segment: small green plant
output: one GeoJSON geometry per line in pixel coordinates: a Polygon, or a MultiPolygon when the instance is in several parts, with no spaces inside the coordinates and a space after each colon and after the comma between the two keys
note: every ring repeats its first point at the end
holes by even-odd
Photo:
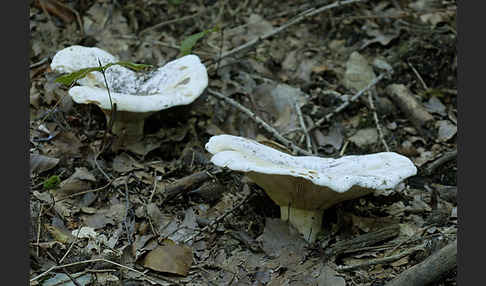
{"type": "Polygon", "coordinates": [[[54,175],[50,177],[43,182],[43,187],[45,190],[49,190],[57,188],[59,185],[61,180],[60,180],[59,176],[55,175],[54,175]]]}
{"type": "Polygon", "coordinates": [[[70,86],[76,81],[85,77],[89,73],[95,71],[104,72],[108,68],[114,65],[120,65],[135,71],[140,71],[151,68],[153,67],[151,65],[143,64],[139,64],[128,62],[117,62],[115,63],[109,63],[103,66],[95,67],[84,68],[71,73],[66,74],[56,78],[55,82],[56,82],[70,86]]]}
{"type": "Polygon", "coordinates": [[[190,54],[197,41],[205,36],[210,33],[220,31],[220,28],[217,24],[215,27],[203,31],[189,36],[182,41],[180,47],[180,56],[184,56],[190,54]]]}

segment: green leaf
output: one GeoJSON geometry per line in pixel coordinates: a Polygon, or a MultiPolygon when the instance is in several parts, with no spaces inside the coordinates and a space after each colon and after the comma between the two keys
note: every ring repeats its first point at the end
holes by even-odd
{"type": "Polygon", "coordinates": [[[105,70],[114,65],[118,65],[123,66],[132,70],[139,71],[147,69],[152,67],[151,65],[143,64],[139,64],[128,62],[118,62],[114,63],[109,63],[103,66],[84,68],[74,72],[60,76],[60,77],[56,78],[55,82],[56,82],[70,86],[76,81],[85,77],[89,73],[95,71],[103,72],[105,70]]]}
{"type": "Polygon", "coordinates": [[[60,76],[61,77],[56,78],[55,82],[61,83],[69,86],[70,85],[74,82],[85,77],[87,74],[93,71],[101,71],[101,67],[97,67],[99,68],[85,68],[68,74],[60,76]]]}
{"type": "Polygon", "coordinates": [[[130,62],[118,62],[114,64],[120,65],[132,70],[136,71],[140,71],[152,68],[153,67],[152,65],[144,64],[138,64],[130,62]]]}
{"type": "Polygon", "coordinates": [[[180,56],[184,56],[190,54],[197,41],[205,36],[209,33],[214,32],[216,32],[220,30],[219,26],[218,25],[214,27],[215,28],[205,30],[201,32],[189,36],[182,41],[180,47],[180,56]]]}
{"type": "Polygon", "coordinates": [[[61,180],[60,180],[59,176],[55,175],[54,175],[50,177],[43,182],[43,186],[45,190],[55,189],[59,185],[61,180]]]}

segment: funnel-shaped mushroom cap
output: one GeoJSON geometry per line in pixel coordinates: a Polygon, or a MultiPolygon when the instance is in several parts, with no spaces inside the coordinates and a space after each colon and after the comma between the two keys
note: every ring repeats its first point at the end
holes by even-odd
{"type": "Polygon", "coordinates": [[[336,159],[307,156],[298,157],[289,155],[267,146],[245,138],[228,135],[212,136],[205,148],[214,155],[210,160],[216,165],[247,173],[249,177],[259,184],[278,205],[310,210],[325,209],[341,201],[356,198],[376,190],[392,189],[404,179],[416,174],[416,167],[408,158],[392,152],[388,152],[356,156],[347,156],[336,159]]]}

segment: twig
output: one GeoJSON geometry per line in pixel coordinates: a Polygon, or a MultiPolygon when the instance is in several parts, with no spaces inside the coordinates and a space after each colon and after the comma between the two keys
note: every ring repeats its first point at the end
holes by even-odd
{"type": "Polygon", "coordinates": [[[151,193],[149,197],[149,203],[152,202],[154,194],[155,194],[157,187],[157,180],[158,182],[156,174],[154,174],[154,185],[151,193]]]}
{"type": "Polygon", "coordinates": [[[418,286],[429,285],[441,276],[454,268],[457,264],[457,239],[456,239],[438,251],[434,253],[422,262],[406,270],[393,280],[386,284],[386,286],[418,286]]]}
{"type": "Polygon", "coordinates": [[[37,245],[36,252],[38,258],[39,256],[39,243],[40,239],[41,225],[41,217],[43,208],[43,204],[41,202],[41,205],[38,218],[38,222],[37,239],[37,245]]]}
{"type": "Polygon", "coordinates": [[[67,256],[72,249],[77,240],[78,240],[80,231],[81,231],[82,225],[81,225],[78,230],[75,238],[71,243],[68,249],[61,259],[59,260],[58,264],[61,264],[63,261],[67,256]]]}
{"type": "Polygon", "coordinates": [[[216,64],[216,71],[220,70],[219,69],[220,63],[222,58],[222,54],[224,43],[224,28],[221,28],[220,31],[220,35],[221,37],[220,42],[219,53],[218,57],[219,57],[216,64]]]}
{"type": "Polygon", "coordinates": [[[428,228],[420,228],[412,235],[408,238],[400,242],[395,246],[394,247],[391,251],[392,252],[394,251],[404,244],[409,243],[413,241],[418,237],[422,235],[427,229],[428,228]]]}
{"type": "MultiPolygon", "coordinates": [[[[99,259],[94,259],[81,261],[62,265],[53,266],[44,272],[31,279],[30,280],[31,283],[35,281],[53,271],[67,267],[68,267],[85,264],[90,263],[103,262],[118,266],[118,267],[126,269],[130,271],[132,271],[142,276],[150,282],[155,284],[155,285],[159,284],[157,282],[149,278],[149,276],[142,272],[132,268],[112,261],[102,258],[97,258],[99,259]]],[[[161,278],[168,281],[173,282],[167,278],[161,278]]]]}
{"type": "Polygon", "coordinates": [[[451,160],[453,160],[456,156],[457,158],[457,149],[453,149],[455,150],[449,152],[445,154],[434,162],[430,163],[430,165],[425,168],[425,170],[426,174],[430,175],[431,174],[440,166],[451,160]]]}
{"type": "Polygon", "coordinates": [[[249,198],[254,194],[250,192],[242,201],[231,209],[225,212],[225,213],[218,217],[203,228],[186,239],[185,238],[184,243],[186,243],[195,238],[196,236],[212,227],[214,225],[218,223],[230,214],[247,202],[249,198]]]}
{"type": "Polygon", "coordinates": [[[68,277],[75,286],[82,286],[79,283],[75,278],[77,278],[81,276],[81,275],[77,277],[73,277],[66,269],[66,268],[63,267],[62,270],[68,277]]]}
{"type": "Polygon", "coordinates": [[[162,22],[150,27],[143,29],[145,30],[140,31],[139,35],[141,35],[149,31],[160,28],[167,25],[173,24],[179,22],[185,21],[196,17],[202,14],[208,10],[206,7],[204,7],[198,12],[194,14],[183,17],[170,20],[162,22]]]}
{"type": "Polygon", "coordinates": [[[340,152],[339,151],[339,156],[343,156],[346,150],[348,145],[349,145],[350,141],[348,140],[346,140],[340,152]]]}
{"type": "MultiPolygon", "coordinates": [[[[69,93],[66,93],[57,101],[53,107],[49,109],[46,113],[39,117],[42,117],[35,120],[40,119],[41,119],[40,124],[44,123],[47,118],[51,113],[56,112],[57,112],[57,108],[58,106],[64,99],[68,94],[69,93]]],[[[70,88],[75,85],[74,81],[70,86],[69,88],[70,88]]]]}
{"type": "Polygon", "coordinates": [[[49,57],[45,56],[47,57],[45,57],[39,61],[35,63],[30,64],[29,69],[30,69],[40,66],[48,61],[49,57]]]}
{"type": "Polygon", "coordinates": [[[410,66],[414,73],[417,77],[421,83],[424,89],[427,90],[428,90],[428,86],[427,85],[421,76],[415,68],[409,61],[408,64],[410,66]]]}
{"type": "Polygon", "coordinates": [[[396,261],[404,257],[412,254],[416,252],[416,251],[423,250],[424,247],[422,245],[407,250],[399,254],[386,257],[372,260],[370,260],[364,263],[346,266],[339,266],[336,270],[343,271],[348,271],[373,265],[380,264],[388,263],[396,261]]]}
{"type": "Polygon", "coordinates": [[[219,98],[224,100],[231,105],[247,115],[257,123],[259,124],[266,130],[270,133],[283,144],[287,147],[291,148],[294,153],[299,153],[305,155],[312,155],[312,153],[302,149],[289,140],[284,137],[273,127],[268,124],[250,110],[234,100],[218,92],[211,90],[213,89],[208,89],[209,93],[219,98]]]}
{"type": "Polygon", "coordinates": [[[129,229],[128,222],[128,216],[130,207],[128,190],[128,186],[127,182],[128,180],[128,176],[124,183],[125,189],[125,194],[126,206],[125,214],[124,218],[123,223],[129,244],[132,244],[131,234],[129,229]]]}
{"type": "Polygon", "coordinates": [[[374,105],[373,98],[373,94],[370,92],[368,95],[369,105],[370,103],[370,109],[372,110],[375,123],[380,139],[386,151],[389,152],[390,150],[384,138],[384,135],[380,125],[378,117],[375,106],[374,105]]]}
{"type": "Polygon", "coordinates": [[[119,178],[117,178],[112,180],[105,185],[101,187],[96,189],[88,190],[80,192],[67,196],[63,197],[59,199],[55,200],[55,202],[57,202],[74,197],[88,193],[92,192],[96,192],[104,189],[111,185],[111,184],[119,178]]]}
{"type": "Polygon", "coordinates": [[[306,139],[307,152],[312,152],[312,145],[311,138],[308,131],[307,130],[303,116],[303,115],[298,103],[295,103],[295,107],[300,123],[301,127],[304,132],[306,139]]]}
{"type": "Polygon", "coordinates": [[[317,121],[314,127],[312,127],[310,131],[317,127],[320,127],[324,122],[329,121],[331,117],[338,113],[348,106],[350,103],[355,101],[367,91],[377,84],[385,75],[385,73],[384,73],[382,74],[381,74],[368,84],[366,87],[359,91],[353,96],[348,100],[344,102],[339,106],[332,112],[328,114],[324,117],[317,121]]]}
{"type": "Polygon", "coordinates": [[[347,240],[340,241],[325,250],[326,255],[338,256],[344,254],[360,251],[364,248],[376,245],[383,242],[391,239],[399,235],[400,229],[398,225],[392,225],[375,231],[357,236],[351,239],[347,240]]]}
{"type": "Polygon", "coordinates": [[[230,56],[239,52],[250,48],[258,44],[258,43],[283,31],[289,27],[302,21],[307,18],[315,15],[324,11],[334,8],[349,4],[367,1],[365,0],[347,0],[345,1],[335,1],[337,2],[322,7],[317,9],[313,8],[307,10],[297,16],[292,20],[277,28],[265,34],[250,41],[245,44],[235,48],[221,55],[220,59],[230,56]]]}
{"type": "Polygon", "coordinates": [[[98,163],[97,160],[98,156],[102,153],[103,149],[95,156],[94,161],[96,166],[105,177],[108,181],[112,181],[113,179],[107,175],[98,163]]]}

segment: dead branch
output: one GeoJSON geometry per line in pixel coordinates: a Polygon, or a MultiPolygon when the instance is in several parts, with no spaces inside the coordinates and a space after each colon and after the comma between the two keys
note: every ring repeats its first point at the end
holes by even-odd
{"type": "Polygon", "coordinates": [[[341,241],[333,245],[330,249],[326,250],[326,254],[337,256],[341,254],[350,253],[358,251],[366,247],[372,246],[376,244],[393,238],[399,235],[400,229],[398,225],[391,225],[393,226],[386,227],[370,233],[363,234],[349,240],[341,241]]]}
{"type": "Polygon", "coordinates": [[[190,190],[191,189],[212,178],[217,172],[210,173],[207,171],[202,171],[187,176],[180,179],[176,182],[164,188],[164,194],[166,197],[165,201],[172,199],[181,194],[190,190]]]}
{"type": "Polygon", "coordinates": [[[305,155],[312,155],[312,153],[300,148],[291,141],[282,136],[276,129],[268,124],[250,110],[234,100],[222,94],[211,89],[208,89],[208,92],[212,95],[216,96],[216,97],[224,100],[228,103],[234,107],[247,115],[258,124],[260,124],[264,129],[270,133],[283,144],[287,147],[291,148],[294,153],[299,153],[305,155]]]}
{"type": "Polygon", "coordinates": [[[401,84],[391,84],[387,88],[389,95],[396,105],[408,116],[412,123],[418,130],[422,134],[430,138],[433,138],[434,133],[430,131],[433,130],[434,117],[424,108],[422,104],[415,99],[409,89],[405,85],[401,84]]]}
{"type": "Polygon", "coordinates": [[[428,284],[438,280],[441,276],[454,268],[457,264],[457,239],[441,249],[430,256],[422,262],[406,270],[393,280],[386,284],[386,286],[417,286],[428,285],[428,284]]]}
{"type": "MultiPolygon", "coordinates": [[[[419,246],[412,248],[405,251],[396,255],[389,256],[387,257],[370,260],[364,263],[346,266],[341,266],[337,268],[340,271],[349,271],[373,265],[388,263],[390,263],[398,260],[404,257],[412,254],[416,252],[423,249],[423,246],[419,246]]],[[[407,284],[405,285],[409,285],[411,284],[407,284]]]]}
{"type": "Polygon", "coordinates": [[[425,172],[427,175],[431,175],[438,167],[452,160],[457,157],[457,149],[455,149],[445,154],[441,157],[435,161],[431,163],[425,168],[425,172]]]}

